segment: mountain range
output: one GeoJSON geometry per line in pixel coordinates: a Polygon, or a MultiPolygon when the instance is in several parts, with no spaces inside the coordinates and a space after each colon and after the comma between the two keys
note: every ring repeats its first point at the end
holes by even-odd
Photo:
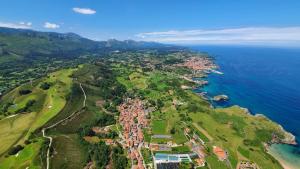
{"type": "Polygon", "coordinates": [[[105,41],[96,41],[85,38],[73,33],[40,32],[32,30],[7,28],[0,27],[0,63],[9,62],[16,60],[30,59],[31,58],[37,59],[41,57],[72,58],[77,57],[83,54],[99,54],[116,50],[132,50],[153,48],[157,49],[162,48],[171,47],[173,46],[165,45],[153,42],[146,42],[129,40],[121,41],[112,39],[105,41]]]}

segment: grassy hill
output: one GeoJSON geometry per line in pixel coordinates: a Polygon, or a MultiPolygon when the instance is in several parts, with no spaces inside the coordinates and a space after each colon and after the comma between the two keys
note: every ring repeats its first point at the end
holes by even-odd
{"type": "Polygon", "coordinates": [[[95,41],[85,38],[73,33],[40,32],[31,30],[6,28],[0,27],[0,97],[4,93],[26,82],[43,76],[50,72],[60,69],[74,67],[80,64],[85,63],[97,57],[102,57],[114,51],[135,50],[140,50],[152,48],[158,49],[165,48],[173,48],[172,46],[168,46],[156,43],[142,42],[138,42],[130,40],[122,41],[114,40],[114,39],[106,41],[95,41]]]}
{"type": "Polygon", "coordinates": [[[27,84],[21,86],[8,93],[0,103],[0,107],[8,107],[6,112],[10,115],[5,117],[1,112],[0,118],[4,118],[0,122],[0,126],[2,126],[2,130],[0,131],[0,135],[2,139],[0,145],[1,149],[0,150],[1,155],[7,151],[11,146],[24,143],[24,141],[28,139],[34,131],[44,125],[51,119],[59,113],[65,106],[67,97],[71,90],[72,82],[71,78],[68,76],[75,70],[69,69],[63,70],[50,74],[49,76],[36,81],[33,85],[27,84]],[[51,83],[50,89],[45,90],[41,89],[41,85],[44,83],[51,83]],[[30,93],[23,95],[20,94],[20,92],[25,90],[31,91],[30,93]],[[28,102],[33,102],[33,104],[29,105],[28,102]]]}

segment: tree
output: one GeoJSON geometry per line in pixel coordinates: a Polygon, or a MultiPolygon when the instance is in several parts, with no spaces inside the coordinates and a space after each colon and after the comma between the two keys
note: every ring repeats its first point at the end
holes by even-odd
{"type": "Polygon", "coordinates": [[[28,89],[21,89],[23,90],[19,90],[19,94],[22,95],[26,95],[31,93],[32,91],[28,89]]]}
{"type": "Polygon", "coordinates": [[[51,86],[51,84],[47,82],[45,82],[41,84],[40,87],[40,88],[44,90],[48,90],[51,86]]]}
{"type": "Polygon", "coordinates": [[[170,131],[171,134],[175,134],[176,132],[176,130],[174,126],[170,131]]]}
{"type": "Polygon", "coordinates": [[[159,99],[157,101],[157,105],[158,109],[162,108],[164,105],[163,101],[159,99]]]}

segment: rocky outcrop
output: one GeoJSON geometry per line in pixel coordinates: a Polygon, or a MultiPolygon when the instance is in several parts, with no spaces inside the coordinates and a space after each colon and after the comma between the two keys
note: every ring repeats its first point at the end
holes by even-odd
{"type": "Polygon", "coordinates": [[[216,95],[218,96],[214,96],[213,99],[215,101],[225,101],[229,99],[230,98],[226,95],[216,95]]]}
{"type": "Polygon", "coordinates": [[[284,138],[279,140],[279,143],[288,144],[295,145],[297,144],[295,136],[291,133],[286,131],[280,124],[279,127],[284,134],[284,138]]]}

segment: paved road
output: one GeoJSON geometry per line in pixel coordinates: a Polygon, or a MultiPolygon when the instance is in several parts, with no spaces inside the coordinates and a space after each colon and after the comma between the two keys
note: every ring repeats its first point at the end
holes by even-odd
{"type": "MultiPolygon", "coordinates": [[[[43,137],[49,139],[50,142],[49,143],[47,151],[47,164],[46,169],[49,169],[50,165],[50,149],[52,144],[53,138],[49,136],[46,135],[46,130],[49,129],[50,129],[67,120],[73,116],[78,112],[76,111],[77,112],[73,112],[72,114],[65,118],[57,122],[52,125],[42,129],[42,131],[43,137]]],[[[85,92],[83,88],[81,83],[80,82],[80,87],[83,93],[84,97],[83,105],[82,109],[83,108],[86,106],[86,99],[87,97],[85,92]]]]}

